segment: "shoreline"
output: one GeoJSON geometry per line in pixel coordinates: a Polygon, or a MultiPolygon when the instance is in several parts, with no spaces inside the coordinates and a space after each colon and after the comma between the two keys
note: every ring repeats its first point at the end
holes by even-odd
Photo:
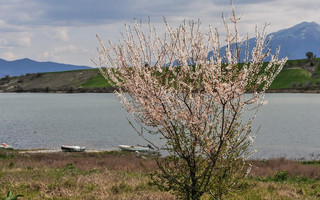
{"type": "MultiPolygon", "coordinates": [[[[86,149],[85,151],[81,152],[65,152],[60,149],[24,149],[4,148],[0,148],[0,153],[3,152],[10,152],[19,154],[23,155],[24,154],[39,154],[43,155],[58,154],[67,154],[72,153],[80,155],[87,154],[94,154],[98,153],[114,155],[134,155],[138,157],[147,155],[151,158],[153,154],[153,151],[140,152],[128,151],[122,150],[118,148],[106,149],[86,149]]],[[[307,159],[303,157],[299,158],[292,158],[284,156],[262,158],[252,156],[246,160],[250,162],[253,161],[262,162],[276,160],[286,160],[294,162],[320,162],[320,157],[314,157],[311,159],[307,159]]]]}
{"type": "MultiPolygon", "coordinates": [[[[24,154],[31,153],[53,153],[64,152],[60,149],[26,149],[28,150],[22,149],[24,150],[12,149],[19,152],[18,153],[24,154]]],[[[97,150],[91,149],[87,149],[83,152],[90,153],[95,153],[106,152],[110,152],[107,150],[97,150]]]]}
{"type": "MultiPolygon", "coordinates": [[[[143,155],[152,155],[153,151],[142,152],[136,153],[138,152],[130,151],[125,151],[120,149],[116,147],[112,148],[106,149],[86,149],[85,151],[81,152],[65,152],[60,149],[24,149],[4,148],[0,148],[0,153],[2,149],[9,151],[15,152],[19,154],[40,154],[47,155],[59,153],[73,153],[81,155],[81,153],[85,153],[89,154],[93,153],[112,154],[117,154],[122,155],[120,154],[125,154],[138,155],[136,156],[143,155]]],[[[247,159],[247,161],[268,161],[272,160],[283,159],[294,162],[307,162],[320,161],[320,157],[319,156],[311,157],[310,155],[308,156],[296,158],[280,155],[276,157],[255,157],[254,155],[247,159]]]]}
{"type": "MultiPolygon", "coordinates": [[[[0,93],[39,93],[58,94],[72,94],[91,93],[112,93],[117,89],[112,87],[107,87],[109,88],[73,88],[71,91],[70,89],[54,90],[46,91],[45,89],[41,88],[37,88],[29,90],[20,90],[16,91],[6,90],[0,90],[0,93]]],[[[320,87],[314,87],[314,89],[310,88],[293,88],[273,89],[267,90],[266,93],[300,93],[315,94],[320,93],[320,87]]],[[[245,93],[249,93],[251,92],[247,92],[245,93]]]]}

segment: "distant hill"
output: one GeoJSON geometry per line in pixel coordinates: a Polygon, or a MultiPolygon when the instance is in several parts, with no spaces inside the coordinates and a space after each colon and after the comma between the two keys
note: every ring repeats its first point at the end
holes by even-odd
{"type": "Polygon", "coordinates": [[[26,58],[22,59],[12,61],[8,61],[1,59],[0,60],[0,77],[3,77],[7,75],[12,76],[18,76],[23,75],[29,73],[37,73],[50,72],[67,71],[83,69],[91,69],[90,67],[86,66],[81,66],[66,64],[51,62],[39,62],[26,58]]]}
{"type": "MultiPolygon", "coordinates": [[[[77,70],[61,72],[28,74],[23,76],[7,77],[0,79],[0,92],[66,92],[70,93],[87,92],[113,92],[115,88],[112,88],[97,69],[91,69],[89,70],[77,70]]],[[[306,59],[296,60],[291,60],[287,62],[284,68],[276,78],[270,87],[268,92],[305,92],[320,93],[320,58],[310,60],[306,59]]]]}
{"type": "Polygon", "coordinates": [[[9,77],[4,77],[0,79],[0,92],[112,92],[113,88],[109,85],[101,74],[98,69],[94,69],[84,70],[76,70],[59,72],[39,73],[29,73],[25,75],[9,77]]]}
{"type": "MultiPolygon", "coordinates": [[[[282,58],[288,56],[290,60],[302,59],[306,58],[306,52],[312,52],[320,58],[320,25],[314,22],[303,22],[295,26],[272,33],[267,36],[274,35],[269,45],[273,53],[275,52],[278,45],[281,45],[281,48],[279,57],[282,58]]],[[[253,47],[255,46],[255,38],[251,38],[249,41],[249,51],[251,52],[253,47]]],[[[244,58],[246,52],[243,51],[240,56],[244,58]]],[[[213,54],[211,51],[207,56],[212,56],[213,54]]],[[[222,54],[225,50],[225,47],[222,48],[222,54]]],[[[241,48],[244,49],[244,46],[241,48]]]]}

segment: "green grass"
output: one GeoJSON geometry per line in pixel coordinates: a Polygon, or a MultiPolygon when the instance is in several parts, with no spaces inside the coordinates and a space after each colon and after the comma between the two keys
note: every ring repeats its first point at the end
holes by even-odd
{"type": "Polygon", "coordinates": [[[105,78],[99,73],[99,74],[88,81],[86,83],[82,84],[82,87],[87,87],[91,88],[98,87],[110,87],[112,86],[108,83],[107,82],[105,78]]]}
{"type": "Polygon", "coordinates": [[[81,72],[92,71],[96,71],[99,69],[93,68],[91,69],[83,69],[73,70],[63,71],[49,72],[45,72],[40,74],[58,74],[72,72],[81,72]]]}
{"type": "Polygon", "coordinates": [[[313,165],[320,166],[320,160],[315,160],[313,161],[303,161],[302,164],[307,165],[313,165]]]}
{"type": "Polygon", "coordinates": [[[312,78],[311,77],[311,73],[303,69],[295,68],[291,69],[285,69],[281,71],[272,84],[269,89],[277,89],[288,88],[292,88],[293,81],[294,82],[296,82],[298,84],[304,84],[308,81],[312,81],[314,79],[312,78]]]}
{"type": "Polygon", "coordinates": [[[318,64],[316,70],[316,75],[320,75],[320,60],[319,58],[318,64]]]}

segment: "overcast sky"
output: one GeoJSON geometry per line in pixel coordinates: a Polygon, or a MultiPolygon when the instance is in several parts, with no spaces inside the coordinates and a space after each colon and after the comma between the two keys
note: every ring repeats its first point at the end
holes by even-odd
{"type": "MultiPolygon", "coordinates": [[[[116,42],[121,37],[120,32],[124,31],[124,23],[132,23],[134,18],[147,22],[150,16],[152,24],[161,29],[164,16],[173,27],[179,25],[183,19],[192,20],[200,19],[204,30],[210,25],[223,32],[221,17],[222,13],[230,14],[230,0],[0,0],[0,59],[13,60],[24,58],[28,58],[38,61],[51,61],[70,64],[94,66],[89,59],[97,56],[96,49],[99,45],[95,35],[97,34],[105,41],[110,40],[116,42]]],[[[320,23],[320,0],[233,0],[237,14],[243,15],[240,27],[242,33],[248,33],[253,36],[255,25],[262,27],[266,23],[270,23],[268,33],[284,29],[305,21],[320,23]]]]}

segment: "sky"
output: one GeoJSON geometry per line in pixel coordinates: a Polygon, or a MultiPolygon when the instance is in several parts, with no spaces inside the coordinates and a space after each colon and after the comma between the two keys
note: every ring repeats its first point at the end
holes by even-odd
{"type": "MultiPolygon", "coordinates": [[[[204,33],[209,25],[223,32],[222,13],[226,16],[231,15],[230,0],[0,0],[0,58],[7,60],[14,60],[28,58],[38,61],[50,61],[62,63],[95,67],[90,58],[98,57],[96,49],[99,45],[96,34],[104,41],[112,40],[115,44],[121,37],[121,32],[125,31],[124,24],[132,24],[135,18],[143,23],[148,22],[148,17],[161,35],[163,29],[163,20],[164,16],[172,27],[177,27],[184,20],[200,20],[204,33]]],[[[320,0],[233,0],[236,12],[242,18],[240,24],[240,33],[254,36],[255,25],[262,28],[265,23],[270,24],[266,32],[270,33],[293,26],[304,21],[320,23],[320,0]]]]}

